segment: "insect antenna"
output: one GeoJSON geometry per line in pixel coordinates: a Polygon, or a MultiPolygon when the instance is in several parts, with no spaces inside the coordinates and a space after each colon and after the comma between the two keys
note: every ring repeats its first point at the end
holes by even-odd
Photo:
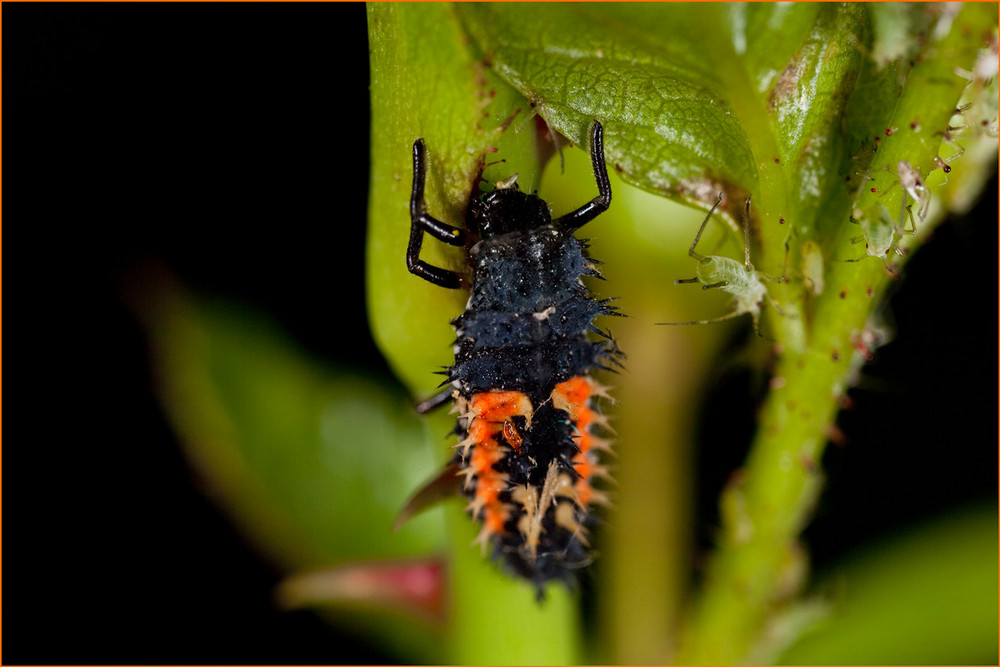
{"type": "Polygon", "coordinates": [[[751,243],[750,234],[750,214],[751,198],[748,196],[745,203],[744,232],[744,247],[745,261],[744,266],[748,272],[753,270],[750,258],[750,247],[751,243]]]}
{"type": "MultiPolygon", "coordinates": [[[[723,193],[720,192],[716,201],[704,219],[688,251],[689,256],[699,260],[703,259],[703,256],[696,252],[695,249],[711,217],[723,200],[723,193]]],[[[689,280],[682,281],[683,282],[693,282],[689,280]]],[[[697,282],[697,277],[692,281],[697,282]]]]}
{"type": "Polygon", "coordinates": [[[734,311],[726,315],[710,319],[681,322],[661,322],[655,323],[656,325],[673,326],[680,326],[706,324],[716,323],[740,317],[746,314],[746,312],[734,311]]]}

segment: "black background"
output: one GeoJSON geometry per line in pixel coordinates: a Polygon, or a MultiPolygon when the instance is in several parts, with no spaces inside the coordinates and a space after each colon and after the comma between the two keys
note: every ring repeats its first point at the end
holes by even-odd
{"type": "MultiPolygon", "coordinates": [[[[265,308],[315,354],[366,363],[378,374],[388,374],[366,332],[362,265],[369,151],[368,57],[364,5],[93,5],[88,4],[3,4],[5,284],[8,436],[4,453],[4,663],[292,663],[389,662],[393,657],[342,635],[308,612],[277,612],[270,601],[279,574],[255,555],[199,490],[153,400],[142,334],[120,296],[132,268],[152,260],[173,270],[186,284],[265,308]]],[[[807,536],[819,568],[862,541],[945,508],[996,497],[996,197],[992,196],[965,220],[946,222],[910,264],[892,307],[899,335],[869,366],[840,422],[848,441],[826,455],[830,484],[807,536]]],[[[747,377],[724,375],[710,398],[702,435],[714,448],[700,463],[701,511],[709,523],[719,486],[742,458],[754,415],[732,418],[746,402],[747,377]]]]}
{"type": "Polygon", "coordinates": [[[4,508],[4,659],[5,663],[289,663],[386,662],[392,658],[342,635],[309,612],[278,612],[271,601],[280,573],[260,560],[198,488],[156,404],[151,388],[144,339],[122,296],[134,268],[154,259],[190,285],[267,309],[317,354],[333,357],[343,351],[385,373],[366,328],[362,263],[366,210],[369,116],[367,31],[364,4],[253,5],[3,4],[5,282],[7,378],[4,508]]]}

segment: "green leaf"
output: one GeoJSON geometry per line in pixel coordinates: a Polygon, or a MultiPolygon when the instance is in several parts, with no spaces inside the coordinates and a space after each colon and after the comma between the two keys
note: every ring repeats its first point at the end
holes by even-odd
{"type": "MultiPolygon", "coordinates": [[[[394,518],[411,490],[433,472],[425,425],[415,417],[406,393],[344,368],[330,367],[301,353],[266,317],[234,305],[193,296],[160,275],[150,282],[139,308],[152,345],[153,364],[168,417],[209,494],[229,512],[248,539],[289,572],[374,560],[423,558],[441,553],[444,537],[441,512],[427,513],[394,534],[391,529],[394,518]]],[[[355,609],[353,626],[379,638],[392,638],[385,646],[401,655],[435,655],[435,636],[429,627],[367,607],[355,609]]]]}
{"type": "Polygon", "coordinates": [[[995,507],[971,510],[959,515],[942,517],[854,554],[817,586],[816,599],[827,599],[828,614],[780,658],[783,664],[993,664],[997,662],[998,623],[997,600],[997,513],[995,507]]]}
{"type": "MultiPolygon", "coordinates": [[[[408,231],[409,144],[424,133],[432,159],[428,203],[437,218],[459,225],[484,148],[495,145],[507,172],[539,173],[538,137],[524,152],[502,142],[522,139],[517,121],[487,138],[475,121],[484,110],[494,122],[519,106],[526,118],[529,104],[551,128],[581,145],[594,118],[605,126],[606,158],[624,182],[706,209],[721,191],[728,196],[719,217],[739,231],[744,198],[750,195],[753,267],[785,281],[766,284],[763,329],[776,343],[767,367],[774,377],[747,465],[720,501],[724,519],[706,577],[686,619],[679,622],[685,562],[674,554],[690,548],[684,490],[691,409],[679,397],[702,378],[719,341],[711,332],[670,333],[651,324],[689,319],[670,315],[681,299],[670,282],[693,274],[695,260],[685,254],[700,221],[632,196],[613,179],[613,209],[592,226],[594,256],[607,262],[608,296],[620,296],[630,319],[615,328],[633,369],[619,383],[623,517],[641,516],[642,536],[612,519],[597,569],[615,583],[600,590],[616,603],[600,610],[595,641],[603,661],[662,662],[681,644],[680,661],[739,662],[753,655],[772,613],[799,593],[804,563],[798,536],[822,487],[818,467],[841,398],[867,357],[866,342],[878,339],[881,297],[904,269],[907,257],[875,257],[874,217],[866,213],[881,205],[898,219],[905,206],[899,161],[908,160],[938,199],[916,233],[890,242],[914,250],[948,207],[962,205],[995,159],[995,142],[976,131],[976,149],[955,162],[945,189],[942,170],[930,171],[966,82],[954,73],[973,70],[980,51],[996,43],[995,4],[942,9],[932,5],[643,3],[639,4],[488,4],[372,6],[373,160],[369,289],[376,335],[395,369],[418,394],[433,391],[427,373],[450,363],[448,320],[461,312],[465,295],[437,289],[406,273],[402,258],[408,231]],[[475,111],[486,81],[497,97],[475,111]],[[643,597],[644,605],[626,605],[616,590],[643,597]],[[910,130],[914,109],[930,121],[910,130]]],[[[560,193],[567,181],[590,183],[583,154],[566,155],[567,178],[550,168],[540,188],[555,211],[592,197],[560,193]]],[[[427,242],[423,259],[452,270],[463,268],[461,252],[427,242]]],[[[458,617],[471,624],[489,608],[459,594],[458,617]]],[[[730,244],[715,252],[743,260],[742,234],[730,244]]],[[[718,293],[699,291],[691,298],[724,309],[718,293]]],[[[977,88],[991,91],[988,77],[977,88]]]]}
{"type": "Polygon", "coordinates": [[[667,11],[654,4],[618,5],[539,5],[526,12],[524,7],[499,3],[460,5],[466,26],[501,77],[523,93],[553,127],[575,142],[584,143],[587,129],[596,117],[604,126],[607,159],[626,181],[655,192],[692,196],[709,182],[723,181],[750,193],[758,189],[750,141],[737,119],[722,71],[705,53],[733,53],[732,48],[706,18],[706,12],[719,20],[714,9],[667,11]],[[670,26],[683,40],[664,39],[664,34],[649,31],[651,25],[670,26]],[[696,51],[690,48],[695,41],[701,45],[696,51]]]}

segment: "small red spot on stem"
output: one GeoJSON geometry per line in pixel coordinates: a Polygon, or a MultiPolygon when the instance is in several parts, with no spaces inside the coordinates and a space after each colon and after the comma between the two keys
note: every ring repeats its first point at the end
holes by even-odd
{"type": "Polygon", "coordinates": [[[825,427],[825,434],[830,442],[838,446],[844,446],[847,442],[846,436],[840,428],[834,424],[831,424],[825,427]]]}

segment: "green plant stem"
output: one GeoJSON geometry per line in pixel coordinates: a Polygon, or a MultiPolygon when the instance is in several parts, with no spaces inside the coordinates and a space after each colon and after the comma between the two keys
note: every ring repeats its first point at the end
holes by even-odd
{"type": "MultiPolygon", "coordinates": [[[[610,489],[614,507],[598,539],[601,590],[598,623],[603,640],[594,659],[621,664],[656,664],[666,662],[676,650],[676,629],[683,611],[682,602],[688,592],[694,531],[690,518],[694,515],[692,469],[695,437],[690,416],[697,413],[698,392],[691,389],[707,378],[704,370],[720,349],[724,328],[674,327],[652,326],[651,315],[676,311],[676,291],[648,289],[643,281],[614,280],[627,267],[653,271],[656,262],[663,263],[663,254],[636,250],[637,237],[628,235],[629,242],[606,243],[598,257],[607,260],[608,291],[629,305],[629,317],[611,323],[616,339],[632,358],[643,360],[640,373],[627,366],[620,377],[608,377],[617,403],[612,412],[616,431],[616,459],[611,462],[617,484],[610,489]]],[[[607,213],[606,227],[628,224],[625,208],[607,213]]],[[[627,198],[647,195],[622,187],[617,195],[620,207],[627,198]]]]}
{"type": "MultiPolygon", "coordinates": [[[[760,416],[758,433],[746,466],[726,490],[722,500],[723,526],[716,555],[711,563],[703,596],[693,616],[690,633],[685,638],[680,661],[686,663],[740,663],[757,640],[768,612],[798,590],[805,564],[796,539],[809,515],[822,483],[818,464],[837,410],[837,398],[843,395],[847,379],[858,360],[852,350],[849,332],[863,330],[866,308],[843,313],[851,318],[847,321],[829,317],[815,323],[814,336],[829,346],[825,354],[815,347],[800,353],[788,351],[779,358],[768,399],[760,416]]],[[[870,264],[883,273],[884,268],[873,260],[870,264]]],[[[853,299],[873,299],[863,292],[853,299]]]]}
{"type": "MultiPolygon", "coordinates": [[[[872,319],[893,276],[878,259],[868,258],[860,262],[828,261],[825,292],[817,296],[807,323],[805,344],[782,345],[768,397],[760,415],[758,432],[745,466],[727,488],[721,501],[723,525],[716,554],[709,565],[705,588],[684,636],[679,662],[691,664],[744,662],[759,643],[770,617],[800,590],[807,565],[797,538],[810,514],[821,487],[820,460],[834,425],[839,402],[868,354],[861,346],[863,334],[878,325],[872,319]]],[[[945,127],[958,102],[965,84],[952,73],[956,66],[973,61],[980,41],[968,37],[992,25],[980,7],[971,6],[960,13],[950,31],[911,72],[907,83],[933,81],[936,95],[929,100],[926,85],[907,85],[892,118],[894,127],[915,117],[927,122],[918,140],[898,149],[925,173],[940,145],[940,135],[930,142],[934,127],[945,127]]],[[[839,225],[830,256],[844,258],[859,254],[851,242],[852,225],[839,225]]],[[[927,219],[919,237],[912,237],[908,247],[911,252],[934,222],[927,219]]],[[[886,142],[885,153],[894,161],[899,142],[886,142]]],[[[847,212],[833,206],[834,216],[847,212]]],[[[790,328],[779,327],[779,337],[790,328]]]]}

